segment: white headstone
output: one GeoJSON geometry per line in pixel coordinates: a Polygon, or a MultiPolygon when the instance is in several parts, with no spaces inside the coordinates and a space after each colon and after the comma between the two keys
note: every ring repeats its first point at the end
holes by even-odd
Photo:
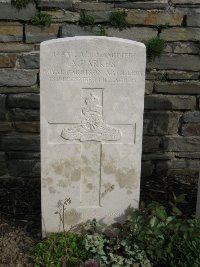
{"type": "Polygon", "coordinates": [[[43,232],[59,231],[59,216],[55,214],[59,201],[63,202],[67,198],[71,198],[71,204],[67,206],[64,216],[66,229],[72,226],[94,218],[107,225],[122,220],[125,213],[131,208],[137,208],[139,200],[142,140],[145,76],[145,64],[146,60],[145,47],[142,43],[117,38],[99,37],[75,37],[48,41],[41,43],[41,130],[42,206],[43,232]]]}

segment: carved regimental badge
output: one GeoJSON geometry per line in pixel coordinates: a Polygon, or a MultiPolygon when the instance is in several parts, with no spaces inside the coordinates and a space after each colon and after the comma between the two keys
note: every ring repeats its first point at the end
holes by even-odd
{"type": "Polygon", "coordinates": [[[90,95],[84,98],[84,105],[82,108],[82,115],[81,124],[76,126],[65,128],[62,130],[61,137],[64,139],[69,140],[92,141],[100,141],[105,140],[109,141],[120,140],[121,138],[121,132],[120,130],[105,124],[104,119],[102,113],[102,106],[99,105],[99,99],[94,93],[90,93],[90,95]]]}

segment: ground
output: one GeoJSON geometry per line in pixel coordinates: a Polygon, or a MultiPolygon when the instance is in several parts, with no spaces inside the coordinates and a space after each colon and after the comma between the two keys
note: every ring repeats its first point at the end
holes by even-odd
{"type": "MultiPolygon", "coordinates": [[[[0,225],[0,267],[30,267],[33,265],[29,262],[30,258],[30,252],[32,247],[34,243],[38,241],[38,237],[40,237],[40,229],[34,229],[26,228],[30,232],[28,232],[13,225],[13,220],[12,222],[5,219],[1,218],[0,225]]],[[[186,217],[195,214],[196,201],[197,191],[197,178],[185,177],[180,177],[175,177],[148,178],[142,179],[141,188],[141,200],[148,204],[151,200],[158,201],[164,204],[168,203],[173,193],[175,193],[177,196],[181,194],[186,194],[186,198],[187,202],[182,205],[182,209],[186,217]]]]}

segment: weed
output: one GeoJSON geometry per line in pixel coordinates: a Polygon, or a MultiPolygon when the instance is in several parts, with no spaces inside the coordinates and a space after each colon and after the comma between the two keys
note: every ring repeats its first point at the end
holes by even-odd
{"type": "MultiPolygon", "coordinates": [[[[108,267],[131,267],[135,266],[146,267],[158,266],[167,267],[186,267],[191,266],[196,267],[200,266],[200,219],[196,218],[184,219],[178,205],[184,203],[185,196],[184,194],[177,197],[174,195],[167,208],[157,202],[153,202],[146,206],[142,204],[139,210],[134,211],[127,217],[127,221],[123,224],[117,224],[108,235],[98,224],[95,219],[86,225],[85,230],[81,233],[67,232],[52,234],[45,240],[36,245],[33,255],[34,267],[50,266],[55,267],[69,266],[108,267]]],[[[60,203],[60,215],[64,214],[65,201],[68,205],[69,198],[60,203]]]]}
{"type": "Polygon", "coordinates": [[[36,25],[49,26],[51,23],[51,16],[45,13],[39,12],[31,19],[31,23],[34,25],[36,25]]]}
{"type": "Polygon", "coordinates": [[[19,9],[25,8],[28,4],[32,2],[32,0],[12,0],[11,2],[13,6],[14,6],[19,9]]]}
{"type": "Polygon", "coordinates": [[[95,20],[94,16],[92,16],[87,14],[83,11],[81,11],[80,16],[79,24],[80,23],[82,25],[93,25],[95,20]]]}
{"type": "Polygon", "coordinates": [[[86,258],[86,251],[83,245],[82,238],[81,234],[69,232],[65,232],[63,233],[54,233],[49,235],[47,239],[41,242],[36,245],[33,251],[33,256],[32,256],[34,263],[34,267],[49,266],[53,267],[70,266],[76,266],[82,263],[86,258]]]}
{"type": "Polygon", "coordinates": [[[148,41],[146,45],[147,49],[147,56],[149,60],[155,59],[156,57],[160,57],[163,52],[165,48],[166,44],[164,40],[158,37],[153,37],[155,38],[152,38],[148,41]]]}
{"type": "Polygon", "coordinates": [[[159,36],[162,30],[165,29],[169,28],[169,24],[167,22],[165,25],[159,24],[152,26],[154,29],[158,30],[158,36],[159,36]]]}
{"type": "Polygon", "coordinates": [[[62,230],[65,231],[65,212],[67,208],[67,206],[71,204],[71,200],[70,198],[66,198],[63,203],[61,200],[58,201],[57,206],[58,210],[54,213],[59,215],[59,219],[60,223],[62,226],[62,230]]]}
{"type": "Polygon", "coordinates": [[[111,13],[110,18],[110,24],[115,27],[120,29],[121,30],[127,26],[126,17],[127,17],[127,13],[124,11],[115,11],[111,13]]]}
{"type": "Polygon", "coordinates": [[[99,35],[102,36],[107,36],[107,33],[105,27],[101,25],[100,28],[99,35]]]}

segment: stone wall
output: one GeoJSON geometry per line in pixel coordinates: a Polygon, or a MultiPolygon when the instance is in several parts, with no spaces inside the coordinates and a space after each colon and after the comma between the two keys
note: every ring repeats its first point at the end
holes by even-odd
{"type": "Polygon", "coordinates": [[[150,38],[159,36],[168,42],[162,57],[147,62],[143,147],[142,170],[143,179],[148,176],[154,177],[159,176],[187,175],[197,177],[200,158],[200,0],[154,0],[148,1],[104,0],[94,1],[62,0],[56,1],[42,0],[36,4],[30,1],[27,7],[20,9],[15,8],[9,1],[0,1],[0,125],[0,196],[1,210],[3,215],[26,221],[39,219],[40,207],[40,149],[39,126],[39,45],[42,41],[56,38],[80,35],[100,35],[104,34],[143,42],[147,42],[150,38]],[[110,15],[117,10],[126,10],[127,14],[126,20],[128,25],[122,30],[110,26],[110,15]],[[50,26],[36,26],[31,23],[31,19],[39,10],[51,16],[52,22],[50,26]],[[93,26],[80,26],[80,14],[83,10],[86,15],[95,17],[93,26]]]}

